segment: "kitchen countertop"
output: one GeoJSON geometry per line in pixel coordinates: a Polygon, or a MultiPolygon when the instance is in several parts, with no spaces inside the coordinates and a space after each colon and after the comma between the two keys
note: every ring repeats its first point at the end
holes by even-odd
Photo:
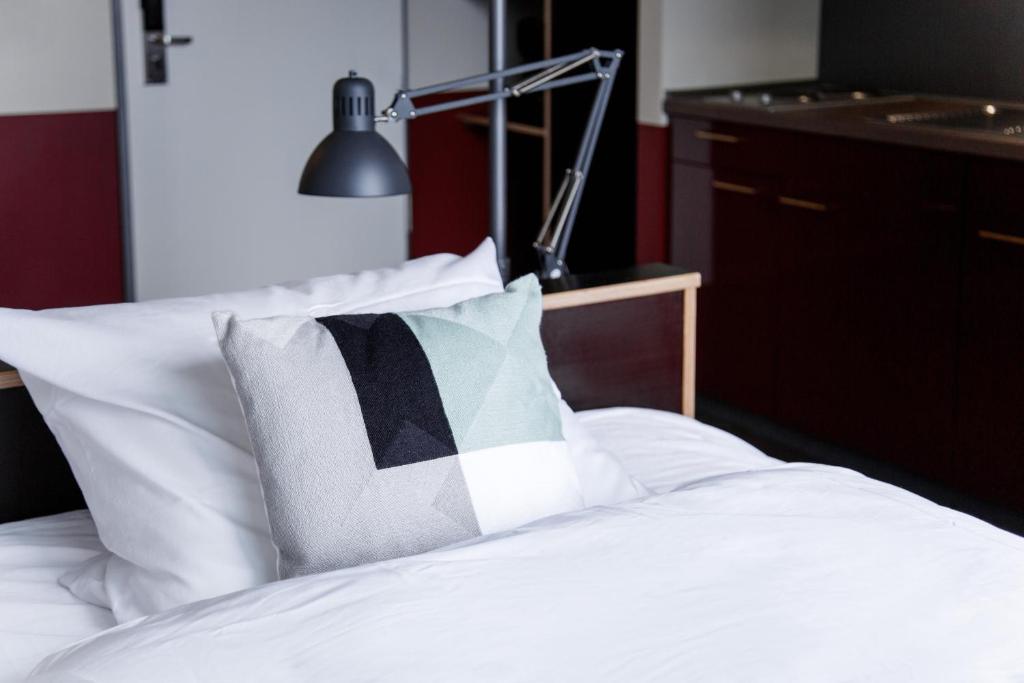
{"type": "Polygon", "coordinates": [[[703,102],[704,91],[675,91],[667,94],[664,110],[671,116],[705,119],[865,140],[1024,162],[1024,136],[1000,136],[985,132],[924,125],[887,123],[884,118],[890,114],[952,111],[992,104],[1003,110],[1024,111],[1024,104],[975,99],[929,96],[904,96],[890,99],[883,97],[857,102],[774,111],[724,102],[703,102]]]}

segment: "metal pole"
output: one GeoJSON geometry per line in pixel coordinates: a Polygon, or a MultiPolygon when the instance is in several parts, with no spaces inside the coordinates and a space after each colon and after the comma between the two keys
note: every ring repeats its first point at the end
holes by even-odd
{"type": "Polygon", "coordinates": [[[122,261],[123,295],[125,301],[136,301],[135,267],[133,242],[131,184],[129,158],[127,81],[125,75],[123,35],[121,0],[114,0],[111,4],[111,14],[114,54],[114,66],[117,89],[117,127],[119,191],[122,246],[122,261]]]}
{"type": "MultiPolygon", "coordinates": [[[[490,234],[496,245],[498,264],[503,280],[507,281],[509,277],[509,262],[507,254],[507,129],[507,104],[504,98],[499,98],[490,104],[489,156],[490,170],[490,234]]],[[[506,37],[506,0],[490,0],[490,71],[502,71],[505,67],[506,37]]],[[[491,82],[491,93],[500,93],[504,88],[504,78],[498,78],[491,82]]]]}

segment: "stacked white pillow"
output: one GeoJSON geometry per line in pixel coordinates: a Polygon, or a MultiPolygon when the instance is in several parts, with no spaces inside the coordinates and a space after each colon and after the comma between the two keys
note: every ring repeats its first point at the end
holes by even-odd
{"type": "MultiPolygon", "coordinates": [[[[276,579],[276,556],[243,416],[210,321],[211,311],[229,310],[248,318],[288,315],[324,316],[345,313],[368,313],[441,307],[503,290],[489,239],[466,258],[440,254],[411,261],[398,268],[327,277],[243,292],[138,303],[36,311],[0,309],[0,359],[18,368],[35,402],[66,455],[110,555],[85,566],[65,583],[81,598],[111,607],[120,622],[276,579]]],[[[641,495],[645,492],[611,457],[588,444],[584,453],[571,440],[582,429],[572,417],[565,426],[587,505],[611,503],[641,495]]]]}

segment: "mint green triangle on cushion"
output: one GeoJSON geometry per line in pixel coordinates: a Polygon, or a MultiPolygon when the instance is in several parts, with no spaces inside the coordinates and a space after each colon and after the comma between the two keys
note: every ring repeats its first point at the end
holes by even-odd
{"type": "Polygon", "coordinates": [[[479,332],[457,322],[415,314],[400,314],[417,338],[428,360],[456,446],[463,453],[462,442],[502,364],[506,354],[506,346],[479,332]]]}
{"type": "Polygon", "coordinates": [[[553,390],[539,333],[541,310],[541,290],[535,275],[527,275],[509,284],[505,292],[469,300],[450,308],[399,314],[413,332],[427,356],[459,452],[464,453],[485,448],[524,442],[562,440],[558,401],[553,390]]]}
{"type": "Polygon", "coordinates": [[[461,442],[457,442],[460,453],[509,444],[536,441],[558,441],[563,439],[557,400],[552,389],[551,381],[547,376],[539,377],[532,371],[534,367],[513,355],[509,354],[461,442]]]}
{"type": "MultiPolygon", "coordinates": [[[[508,341],[528,303],[531,295],[528,285],[531,278],[537,286],[536,296],[539,302],[540,296],[539,284],[534,275],[526,275],[506,285],[505,292],[468,300],[447,308],[432,309],[405,314],[446,320],[459,323],[490,337],[503,344],[508,341]]],[[[538,325],[540,308],[538,304],[538,325]]]]}

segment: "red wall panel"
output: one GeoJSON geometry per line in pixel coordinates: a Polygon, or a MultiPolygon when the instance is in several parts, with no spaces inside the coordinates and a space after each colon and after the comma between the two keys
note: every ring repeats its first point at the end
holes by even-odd
{"type": "Polygon", "coordinates": [[[14,116],[0,116],[0,243],[4,244],[0,273],[0,307],[43,308],[123,301],[121,234],[119,207],[116,115],[115,111],[14,116]]]}
{"type": "MultiPolygon", "coordinates": [[[[443,112],[409,122],[408,139],[409,168],[412,185],[412,229],[410,239],[410,257],[442,252],[465,254],[473,249],[487,236],[489,227],[488,150],[486,129],[466,125],[458,116],[467,113],[484,114],[488,110],[482,107],[443,112]]],[[[466,93],[453,93],[417,98],[417,104],[422,106],[464,97],[466,93]]]]}
{"type": "Polygon", "coordinates": [[[637,214],[636,257],[637,263],[664,262],[668,261],[668,211],[669,185],[669,128],[638,123],[637,138],[637,214]]]}

